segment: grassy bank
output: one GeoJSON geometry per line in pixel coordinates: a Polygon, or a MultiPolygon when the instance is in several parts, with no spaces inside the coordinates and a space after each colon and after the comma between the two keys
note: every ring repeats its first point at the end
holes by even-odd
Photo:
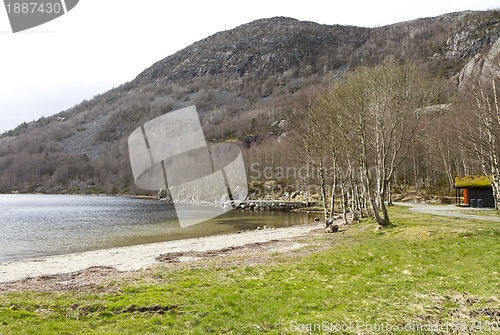
{"type": "Polygon", "coordinates": [[[500,223],[449,218],[409,213],[408,208],[390,208],[396,228],[375,232],[375,224],[369,220],[350,227],[343,233],[305,237],[308,246],[296,251],[269,255],[252,255],[211,259],[183,265],[157,267],[123,280],[104,279],[101,285],[82,290],[48,291],[20,291],[0,294],[0,334],[77,334],[81,333],[104,334],[269,334],[334,333],[395,334],[424,333],[435,334],[462,333],[494,334],[488,327],[500,323],[500,223]],[[414,331],[397,331],[396,326],[414,324],[414,331]],[[418,325],[440,326],[439,332],[435,328],[415,330],[418,325]],[[451,328],[469,326],[469,332],[451,328]]]}

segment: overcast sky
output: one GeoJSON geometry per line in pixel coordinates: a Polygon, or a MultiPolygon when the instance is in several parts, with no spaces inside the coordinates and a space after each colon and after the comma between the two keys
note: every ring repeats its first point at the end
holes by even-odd
{"type": "Polygon", "coordinates": [[[5,8],[0,7],[0,132],[12,129],[21,123],[52,115],[132,79],[143,70],[159,60],[195,42],[221,30],[226,30],[257,19],[278,16],[284,16],[326,24],[340,24],[373,27],[424,17],[435,16],[450,12],[466,10],[482,10],[500,7],[499,0],[426,0],[414,1],[364,0],[330,1],[321,0],[295,1],[283,1],[257,0],[241,2],[233,1],[166,1],[80,0],[79,4],[64,16],[24,32],[12,34],[5,8]]]}

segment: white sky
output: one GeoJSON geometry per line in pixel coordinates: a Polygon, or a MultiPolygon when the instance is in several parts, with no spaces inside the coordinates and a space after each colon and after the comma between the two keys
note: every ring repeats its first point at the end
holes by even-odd
{"type": "Polygon", "coordinates": [[[254,0],[245,2],[212,0],[162,1],[145,0],[135,1],[111,0],[80,0],[79,4],[64,16],[24,32],[12,34],[5,8],[0,5],[0,133],[13,128],[20,124],[57,113],[131,79],[155,62],[195,42],[221,30],[226,30],[257,19],[278,16],[284,16],[326,24],[341,24],[371,27],[463,10],[482,10],[500,7],[500,0],[422,0],[413,2],[384,0],[357,0],[329,1],[325,0],[289,1],[254,0]]]}

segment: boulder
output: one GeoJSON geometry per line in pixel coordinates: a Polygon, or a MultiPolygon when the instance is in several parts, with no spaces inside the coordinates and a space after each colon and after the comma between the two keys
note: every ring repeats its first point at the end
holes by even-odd
{"type": "Polygon", "coordinates": [[[339,226],[337,224],[333,224],[329,226],[325,229],[325,233],[331,233],[338,232],[339,230],[339,226]]]}

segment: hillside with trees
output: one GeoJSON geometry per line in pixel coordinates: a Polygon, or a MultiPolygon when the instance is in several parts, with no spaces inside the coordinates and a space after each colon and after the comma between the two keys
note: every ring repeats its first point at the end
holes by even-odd
{"type": "Polygon", "coordinates": [[[0,137],[0,193],[21,192],[65,193],[145,193],[135,187],[128,156],[127,139],[130,133],[145,122],[170,111],[196,104],[206,137],[214,142],[231,142],[240,144],[243,149],[253,196],[263,196],[266,192],[287,193],[299,191],[307,183],[321,185],[328,181],[320,176],[278,175],[274,169],[266,179],[263,172],[265,168],[299,167],[313,163],[323,167],[370,164],[375,166],[374,174],[347,179],[336,179],[333,193],[319,191],[325,203],[336,195],[345,198],[347,193],[371,194],[372,199],[355,199],[362,214],[365,200],[377,205],[392,192],[403,193],[407,190],[447,194],[455,175],[498,172],[498,87],[500,16],[498,11],[454,13],[374,28],[323,25],[281,17],[259,20],[210,36],[152,65],[131,81],[57,114],[24,124],[0,137]],[[347,95],[361,96],[375,88],[383,95],[383,86],[372,78],[374,74],[389,88],[396,87],[407,100],[387,99],[387,108],[362,118],[356,101],[349,101],[347,95]],[[381,142],[367,143],[369,154],[359,155],[362,125],[355,122],[356,118],[370,123],[371,137],[379,137],[381,142]],[[272,188],[277,185],[295,185],[287,189],[272,188]],[[398,72],[402,82],[392,77],[391,71],[398,72]],[[352,77],[364,77],[360,87],[352,77]],[[422,111],[416,120],[415,110],[422,111]],[[328,157],[323,162],[316,157],[328,157]],[[365,186],[366,192],[357,192],[365,186]]]}

